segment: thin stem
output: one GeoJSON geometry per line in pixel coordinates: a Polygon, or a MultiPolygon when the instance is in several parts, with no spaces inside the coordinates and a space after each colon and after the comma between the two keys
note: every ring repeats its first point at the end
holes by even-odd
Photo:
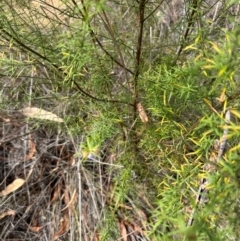
{"type": "MultiPolygon", "coordinates": [[[[134,123],[137,118],[138,114],[138,104],[139,100],[138,85],[140,72],[141,64],[142,44],[143,37],[144,17],[144,12],[145,8],[146,0],[141,0],[139,3],[139,31],[138,35],[136,53],[136,57],[135,72],[133,84],[133,121],[134,123]]],[[[135,149],[136,153],[138,153],[138,138],[136,134],[136,130],[135,129],[136,125],[134,125],[133,130],[132,129],[134,137],[135,149]]]]}
{"type": "Polygon", "coordinates": [[[194,23],[194,19],[196,15],[197,11],[197,8],[199,4],[198,2],[199,2],[198,0],[194,0],[191,7],[192,9],[191,14],[190,12],[190,16],[188,20],[187,26],[184,33],[182,38],[182,42],[179,46],[176,53],[176,60],[178,59],[185,45],[185,43],[190,33],[191,28],[194,23]]]}
{"type": "MultiPolygon", "coordinates": [[[[18,44],[22,50],[27,51],[37,56],[43,60],[46,61],[59,72],[60,72],[65,75],[61,69],[57,64],[52,63],[52,61],[48,58],[40,53],[36,51],[22,42],[20,39],[15,37],[8,32],[4,29],[1,29],[1,30],[4,34],[10,38],[11,39],[5,38],[8,41],[10,41],[10,39],[14,40],[14,42],[18,44]]],[[[115,100],[109,99],[99,98],[92,95],[83,90],[80,86],[76,81],[72,79],[72,83],[76,86],[77,90],[87,97],[88,97],[94,100],[102,102],[106,102],[115,103],[124,104],[132,106],[132,104],[131,103],[123,102],[125,101],[115,100]]]]}

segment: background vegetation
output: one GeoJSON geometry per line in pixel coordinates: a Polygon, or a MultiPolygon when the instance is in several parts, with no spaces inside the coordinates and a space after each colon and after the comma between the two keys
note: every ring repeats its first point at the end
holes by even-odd
{"type": "Polygon", "coordinates": [[[0,236],[2,240],[160,240],[239,240],[239,119],[240,78],[239,65],[240,54],[239,1],[209,0],[181,0],[161,1],[141,0],[85,1],[65,0],[23,1],[1,1],[0,6],[0,61],[1,93],[0,98],[2,126],[1,133],[1,190],[0,236]],[[27,106],[42,108],[64,118],[64,124],[34,119],[25,120],[16,115],[17,111],[27,106]],[[204,188],[209,190],[205,202],[198,204],[196,197],[201,178],[208,181],[204,188]],[[26,183],[16,191],[6,195],[2,192],[20,176],[26,183]],[[26,143],[19,137],[29,132],[33,133],[26,143]],[[221,147],[215,147],[216,139],[221,143],[225,153],[219,154],[221,147]],[[194,211],[194,222],[188,223],[194,211]],[[231,120],[226,119],[226,113],[230,113],[231,120]],[[223,144],[226,137],[228,144],[223,144]],[[212,168],[205,168],[207,163],[212,168]],[[25,155],[29,156],[20,161],[25,155]]]}

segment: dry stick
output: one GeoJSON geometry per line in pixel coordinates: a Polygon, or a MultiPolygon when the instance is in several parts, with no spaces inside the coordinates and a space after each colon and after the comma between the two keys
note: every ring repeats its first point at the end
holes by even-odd
{"type": "MultiPolygon", "coordinates": [[[[31,107],[32,98],[33,78],[32,78],[34,75],[33,66],[30,67],[32,67],[31,72],[30,84],[29,89],[29,107],[31,107]]],[[[31,148],[30,143],[32,140],[31,134],[28,134],[28,136],[27,140],[24,140],[24,144],[25,152],[26,154],[28,149],[29,150],[31,148]]],[[[26,170],[24,167],[24,172],[25,176],[27,176],[26,180],[30,178],[31,175],[34,167],[35,165],[35,161],[32,161],[31,166],[31,167],[28,174],[26,174],[26,170]]],[[[26,188],[27,192],[28,204],[32,203],[31,202],[31,200],[30,195],[28,182],[26,181],[26,188]]],[[[27,120],[26,127],[26,132],[29,132],[29,120],[27,120]]]]}
{"type": "MultiPolygon", "coordinates": [[[[207,191],[206,187],[208,183],[208,180],[205,178],[204,177],[201,181],[197,195],[196,200],[196,206],[192,211],[190,217],[188,221],[187,226],[192,226],[194,220],[194,216],[195,212],[199,205],[200,204],[204,204],[206,197],[207,191]]],[[[227,143],[228,127],[226,126],[225,126],[223,131],[223,135],[217,148],[216,147],[216,141],[214,144],[214,148],[215,150],[218,149],[218,155],[216,159],[216,162],[217,164],[222,157],[224,153],[225,148],[227,143]]],[[[230,110],[227,110],[225,116],[225,123],[229,125],[231,117],[230,110]]],[[[211,169],[213,168],[208,166],[210,165],[205,165],[205,168],[207,172],[215,171],[211,169]]]]}

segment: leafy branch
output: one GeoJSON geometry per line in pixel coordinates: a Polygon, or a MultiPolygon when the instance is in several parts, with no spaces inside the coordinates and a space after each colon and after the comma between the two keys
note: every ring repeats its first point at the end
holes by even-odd
{"type": "MultiPolygon", "coordinates": [[[[66,75],[57,64],[53,63],[49,58],[43,55],[32,48],[28,46],[20,40],[20,38],[15,37],[10,33],[6,31],[6,30],[2,28],[1,31],[7,36],[3,36],[3,38],[9,42],[12,40],[17,44],[19,45],[20,49],[26,52],[26,51],[30,53],[35,55],[44,61],[46,61],[59,72],[60,72],[65,75],[66,75]]],[[[116,100],[99,98],[90,94],[83,89],[74,79],[71,79],[72,83],[74,83],[74,84],[78,91],[87,97],[88,97],[96,101],[112,103],[116,103],[128,105],[133,105],[130,103],[128,103],[120,100],[116,100]]]]}

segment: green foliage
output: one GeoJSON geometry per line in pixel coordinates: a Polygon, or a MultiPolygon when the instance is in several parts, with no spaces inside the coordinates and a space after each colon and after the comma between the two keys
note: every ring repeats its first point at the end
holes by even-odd
{"type": "Polygon", "coordinates": [[[141,82],[140,88],[144,90],[144,102],[149,114],[153,120],[144,134],[141,143],[141,147],[146,156],[148,156],[163,173],[162,181],[158,188],[159,196],[153,216],[154,221],[153,228],[154,237],[158,240],[187,240],[219,240],[230,239],[239,235],[235,227],[240,225],[235,218],[238,212],[236,201],[239,197],[239,185],[237,179],[237,161],[238,157],[237,150],[239,146],[235,147],[238,134],[238,122],[233,121],[239,118],[238,112],[232,111],[232,121],[229,125],[228,145],[233,148],[228,148],[226,154],[221,158],[217,173],[206,173],[201,171],[202,163],[208,162],[212,151],[213,141],[217,139],[221,140],[226,125],[224,115],[227,108],[232,108],[238,104],[238,95],[236,95],[236,87],[240,85],[237,80],[236,64],[240,54],[229,55],[235,48],[238,36],[227,33],[226,41],[218,45],[211,42],[212,50],[207,53],[207,57],[202,51],[194,47],[197,52],[194,63],[186,63],[182,66],[172,68],[162,65],[148,71],[141,82]],[[189,216],[186,211],[186,203],[194,208],[195,198],[191,192],[192,187],[197,189],[200,176],[210,180],[209,202],[196,212],[196,216],[193,227],[186,229],[182,223],[186,223],[189,216]],[[225,93],[235,96],[231,100],[231,105],[226,99],[225,93]],[[175,140],[168,144],[167,140],[175,140]],[[197,125],[192,129],[193,124],[197,125]]]}
{"type": "MultiPolygon", "coordinates": [[[[61,1],[62,6],[51,6],[51,10],[43,12],[34,5],[19,2],[5,6],[1,5],[0,26],[2,37],[6,46],[1,51],[0,65],[3,76],[8,78],[1,85],[2,89],[6,88],[10,77],[10,92],[1,91],[1,105],[6,108],[29,104],[56,110],[63,114],[68,131],[73,139],[82,136],[83,143],[77,143],[83,158],[79,163],[84,166],[87,162],[87,158],[91,153],[106,159],[115,156],[114,161],[103,167],[99,164],[100,175],[99,180],[108,180],[111,184],[107,192],[101,186],[101,194],[105,194],[108,206],[103,212],[105,216],[98,226],[102,240],[118,239],[115,220],[119,218],[118,211],[132,199],[139,208],[143,206],[138,194],[144,189],[148,190],[147,197],[153,206],[148,211],[148,234],[156,240],[233,240],[237,240],[239,224],[237,217],[239,197],[238,163],[239,155],[239,85],[240,81],[239,64],[239,56],[240,35],[238,29],[229,27],[233,17],[222,22],[222,17],[231,6],[224,6],[211,10],[207,3],[200,1],[184,1],[183,7],[176,6],[178,1],[164,2],[159,5],[153,2],[141,1],[80,1],[79,5],[72,1],[61,1]],[[212,154],[214,141],[222,138],[226,125],[229,131],[227,151],[220,158],[216,172],[209,173],[203,168],[212,154]],[[193,227],[187,227],[190,211],[196,206],[195,193],[202,177],[209,179],[208,202],[195,211],[193,227]],[[137,103],[141,103],[150,122],[140,122],[137,103]],[[226,124],[225,111],[231,109],[232,120],[226,124]],[[169,12],[168,18],[162,13],[169,12]],[[39,21],[43,16],[47,21],[39,21]],[[114,164],[122,167],[115,169],[114,164]],[[16,5],[21,7],[18,11],[16,5]]],[[[38,123],[34,126],[40,127],[42,123],[38,123]]],[[[126,210],[127,220],[130,215],[126,210]]]]}

